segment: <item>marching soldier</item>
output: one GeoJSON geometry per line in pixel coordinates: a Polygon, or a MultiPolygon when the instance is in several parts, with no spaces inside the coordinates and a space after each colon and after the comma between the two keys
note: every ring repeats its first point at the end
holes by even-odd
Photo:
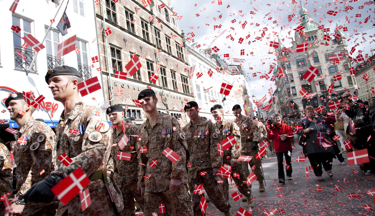
{"type": "Polygon", "coordinates": [[[64,206],[60,201],[56,215],[118,215],[117,211],[121,211],[124,209],[121,193],[116,186],[107,176],[106,166],[112,143],[110,127],[100,109],[87,104],[82,101],[79,95],[78,85],[82,80],[82,75],[74,68],[67,66],[60,66],[50,70],[46,73],[45,80],[49,86],[53,95],[54,99],[64,104],[64,109],[60,117],[60,120],[56,128],[56,133],[57,141],[55,145],[56,153],[54,157],[56,165],[56,169],[30,193],[27,200],[36,200],[41,199],[40,194],[44,193],[44,200],[52,199],[55,197],[51,190],[51,188],[74,171],[80,167],[90,180],[90,184],[87,186],[91,199],[91,204],[82,212],[80,196],[76,196],[70,200],[70,202],[64,206]],[[72,161],[67,166],[58,160],[58,159],[64,152],[72,161]]]}
{"type": "Polygon", "coordinates": [[[124,210],[120,212],[120,215],[127,216],[131,216],[135,215],[135,199],[143,211],[144,211],[143,199],[137,187],[138,173],[138,165],[137,154],[135,154],[136,144],[137,138],[139,134],[138,127],[130,123],[126,123],[123,121],[124,117],[124,108],[120,105],[113,105],[108,108],[106,112],[110,120],[114,127],[112,130],[113,147],[111,149],[111,158],[108,166],[111,171],[110,177],[113,179],[122,192],[124,205],[124,210]],[[123,153],[131,154],[130,158],[124,160],[118,159],[118,155],[123,153]]]}
{"type": "MultiPolygon", "coordinates": [[[[0,190],[0,194],[6,196],[7,193],[12,192],[12,172],[13,166],[11,162],[11,158],[10,153],[7,147],[2,143],[0,143],[0,190]]],[[[4,215],[5,213],[4,208],[5,210],[5,206],[3,202],[1,202],[0,205],[0,215],[4,215]]]]}
{"type": "Polygon", "coordinates": [[[264,179],[263,175],[261,171],[261,163],[260,159],[256,161],[256,155],[259,151],[258,143],[261,141],[261,133],[257,124],[250,118],[241,114],[241,106],[237,104],[233,106],[232,110],[236,118],[234,122],[236,123],[240,130],[241,136],[241,142],[243,154],[249,156],[254,156],[250,162],[251,167],[255,166],[253,171],[255,174],[259,183],[259,191],[264,193],[265,189],[264,184],[264,179]]]}
{"type": "MultiPolygon", "coordinates": [[[[188,162],[189,170],[188,168],[190,192],[194,193],[195,187],[203,184],[204,189],[216,207],[225,215],[231,215],[231,205],[229,204],[224,196],[223,188],[217,183],[222,179],[218,176],[218,172],[223,163],[223,157],[218,152],[219,134],[220,132],[215,127],[213,123],[199,116],[198,105],[195,101],[190,101],[185,105],[184,109],[190,119],[190,121],[183,129],[185,133],[188,144],[189,159],[188,162]]],[[[201,215],[201,211],[200,204],[201,198],[198,193],[192,195],[194,206],[194,211],[195,215],[201,215]]]]}
{"type": "MultiPolygon", "coordinates": [[[[219,118],[221,119],[215,123],[216,128],[220,130],[219,140],[223,140],[232,134],[235,138],[237,143],[228,150],[223,149],[224,158],[223,162],[231,167],[232,172],[231,176],[237,186],[239,191],[246,199],[248,203],[248,207],[254,207],[254,203],[251,198],[251,187],[247,185],[246,181],[248,176],[250,175],[247,163],[237,162],[238,158],[240,157],[242,152],[241,143],[241,137],[239,129],[237,125],[233,121],[229,120],[224,120],[224,111],[221,105],[217,104],[211,108],[211,112],[215,120],[219,118]]],[[[226,201],[229,197],[228,193],[229,189],[228,179],[224,179],[223,185],[226,201]]]]}
{"type": "Polygon", "coordinates": [[[22,93],[11,94],[6,100],[5,104],[10,114],[10,119],[14,120],[19,125],[19,130],[15,132],[15,141],[10,144],[14,146],[14,158],[17,169],[18,177],[16,183],[16,187],[17,193],[14,197],[18,198],[16,202],[12,204],[12,214],[31,215],[50,215],[55,214],[58,203],[54,202],[48,204],[44,203],[26,202],[23,197],[32,186],[41,181],[51,173],[54,170],[52,158],[53,147],[55,140],[55,135],[51,128],[43,122],[37,121],[31,117],[35,109],[31,104],[33,101],[33,95],[29,92],[25,94],[27,102],[26,102],[22,93]]]}
{"type": "Polygon", "coordinates": [[[137,148],[139,161],[138,186],[145,200],[145,216],[158,215],[185,215],[190,216],[194,215],[192,207],[191,197],[188,191],[188,182],[186,166],[186,152],[187,146],[184,134],[175,118],[163,113],[158,113],[157,107],[158,99],[152,89],[146,89],[139,92],[138,99],[143,109],[147,114],[147,120],[140,126],[140,138],[137,144],[137,148]]]}

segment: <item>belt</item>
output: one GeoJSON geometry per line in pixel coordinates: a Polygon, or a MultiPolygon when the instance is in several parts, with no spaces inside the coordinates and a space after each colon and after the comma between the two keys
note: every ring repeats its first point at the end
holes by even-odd
{"type": "Polygon", "coordinates": [[[104,179],[102,180],[107,181],[107,170],[105,167],[104,171],[101,169],[95,171],[90,178],[91,181],[94,181],[100,179],[104,179]],[[103,175],[104,173],[104,177],[103,175]]]}

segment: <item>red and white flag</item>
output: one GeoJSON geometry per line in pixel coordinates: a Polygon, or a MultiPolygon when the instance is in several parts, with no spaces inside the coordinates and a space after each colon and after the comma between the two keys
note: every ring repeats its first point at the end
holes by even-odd
{"type": "Polygon", "coordinates": [[[140,150],[139,148],[140,153],[147,153],[147,147],[140,147],[140,150]]]}
{"type": "Polygon", "coordinates": [[[305,162],[306,158],[304,157],[297,157],[296,160],[296,162],[305,162]]]}
{"type": "Polygon", "coordinates": [[[159,213],[163,214],[164,213],[166,212],[165,207],[165,205],[163,204],[159,204],[159,213]]]}
{"type": "Polygon", "coordinates": [[[329,55],[328,57],[330,61],[339,61],[344,59],[343,55],[341,53],[337,53],[339,54],[329,55]]]}
{"type": "Polygon", "coordinates": [[[127,78],[127,73],[126,72],[116,71],[115,72],[115,78],[126,80],[127,78]]]}
{"type": "Polygon", "coordinates": [[[100,83],[98,79],[98,77],[94,77],[92,78],[91,78],[78,84],[79,91],[82,97],[83,97],[89,94],[101,89],[100,83]]]}
{"type": "Polygon", "coordinates": [[[223,140],[221,142],[222,146],[224,150],[228,150],[230,147],[237,143],[234,137],[232,136],[234,135],[231,135],[229,136],[223,140]]]}
{"type": "Polygon", "coordinates": [[[262,148],[256,155],[256,160],[258,160],[266,154],[266,148],[262,148]]]}
{"type": "Polygon", "coordinates": [[[213,73],[213,72],[210,68],[208,72],[209,77],[212,77],[213,73]]]}
{"type": "Polygon", "coordinates": [[[335,186],[334,184],[334,188],[339,192],[342,192],[342,190],[337,183],[335,186]]]}
{"type": "Polygon", "coordinates": [[[339,73],[339,75],[336,75],[332,78],[334,78],[334,81],[338,81],[342,79],[342,77],[339,73]]]}
{"type": "MultiPolygon", "coordinates": [[[[121,151],[127,144],[129,139],[128,138],[124,132],[124,135],[119,142],[118,145],[121,151]]],[[[123,125],[124,127],[124,124],[123,125]]]]}
{"type": "Polygon", "coordinates": [[[69,164],[72,163],[72,159],[68,156],[67,157],[66,153],[62,153],[58,158],[58,160],[66,166],[67,166],[71,165],[69,164]]]}
{"type": "Polygon", "coordinates": [[[131,153],[121,152],[119,151],[117,154],[117,159],[121,160],[130,161],[131,159],[131,153]]]}
{"type": "Polygon", "coordinates": [[[340,107],[340,102],[338,101],[334,101],[336,102],[328,103],[329,108],[332,110],[334,110],[340,107]]]}
{"type": "Polygon", "coordinates": [[[263,140],[259,145],[259,146],[261,149],[266,147],[269,146],[269,142],[268,144],[267,140],[263,140]]]}
{"type": "Polygon", "coordinates": [[[305,72],[305,75],[304,73],[303,78],[309,82],[310,82],[318,75],[319,71],[318,69],[312,66],[305,72]]]}
{"type": "Polygon", "coordinates": [[[251,214],[241,207],[240,207],[236,215],[234,216],[252,216],[252,214],[251,214]]]}
{"type": "Polygon", "coordinates": [[[17,56],[21,58],[25,61],[26,61],[26,55],[20,51],[18,50],[16,50],[16,52],[17,56]]]}
{"type": "Polygon", "coordinates": [[[75,50],[76,46],[76,35],[73,36],[59,44],[58,45],[57,50],[57,54],[56,58],[59,59],[63,56],[75,50]]]}
{"type": "Polygon", "coordinates": [[[195,64],[194,66],[190,67],[189,74],[189,79],[192,79],[194,75],[195,68],[195,64]]]}
{"type": "Polygon", "coordinates": [[[366,149],[361,149],[363,150],[352,151],[354,152],[349,152],[347,153],[348,161],[348,165],[352,165],[359,164],[369,163],[370,162],[368,154],[368,150],[366,149]]]}
{"type": "Polygon", "coordinates": [[[153,72],[150,78],[150,81],[154,83],[156,83],[156,82],[159,77],[155,74],[153,72]]]}
{"type": "Polygon", "coordinates": [[[171,159],[172,163],[175,163],[180,157],[180,155],[175,152],[168,147],[162,152],[170,161],[171,159]]]}
{"type": "Polygon", "coordinates": [[[257,178],[254,172],[252,172],[248,177],[246,183],[247,181],[247,186],[250,186],[251,183],[257,179],[257,178]]]}
{"type": "Polygon", "coordinates": [[[136,106],[142,108],[142,105],[141,105],[139,100],[136,100],[132,99],[132,100],[135,104],[136,106]]]}
{"type": "Polygon", "coordinates": [[[12,210],[12,206],[8,198],[8,196],[9,195],[5,194],[1,196],[3,202],[5,207],[5,212],[10,212],[12,210]]]}
{"type": "Polygon", "coordinates": [[[280,43],[278,42],[271,41],[270,43],[270,47],[272,47],[276,49],[278,48],[280,43]]]}
{"type": "Polygon", "coordinates": [[[334,141],[338,141],[341,137],[340,135],[336,134],[333,138],[334,141]]]}
{"type": "Polygon", "coordinates": [[[351,144],[351,141],[348,139],[343,143],[347,150],[349,150],[353,148],[351,144]]]}
{"type": "Polygon", "coordinates": [[[20,131],[18,131],[10,127],[9,127],[6,129],[4,130],[12,134],[16,134],[20,131]]]}
{"type": "Polygon", "coordinates": [[[159,162],[155,159],[154,159],[150,162],[149,166],[152,168],[154,168],[158,163],[159,162]]]}
{"type": "Polygon", "coordinates": [[[306,92],[308,91],[303,88],[300,88],[302,89],[298,92],[304,97],[308,97],[306,96],[310,93],[306,92]]]}
{"type": "Polygon", "coordinates": [[[232,85],[224,83],[222,83],[220,91],[220,94],[223,94],[227,96],[229,95],[231,90],[233,87],[232,85]]]}
{"type": "Polygon", "coordinates": [[[14,1],[11,6],[9,10],[13,13],[15,13],[15,11],[18,5],[19,1],[20,0],[14,0],[14,1]]]}
{"type": "Polygon", "coordinates": [[[37,108],[40,103],[44,101],[43,100],[46,98],[42,95],[39,96],[39,97],[34,100],[31,104],[34,108],[37,108]]]}
{"type": "Polygon", "coordinates": [[[233,192],[235,193],[231,194],[232,197],[235,202],[242,198],[244,196],[242,194],[238,192],[233,192]]]}
{"type": "Polygon", "coordinates": [[[218,154],[222,156],[224,156],[223,149],[222,145],[218,143],[217,145],[218,149],[218,154]]]}
{"type": "Polygon", "coordinates": [[[52,188],[52,191],[57,197],[64,205],[67,205],[72,198],[74,197],[87,186],[90,182],[86,175],[80,167],[74,171],[67,177],[65,178],[52,188]]]}
{"type": "Polygon", "coordinates": [[[330,15],[336,16],[338,12],[330,10],[326,13],[330,15]]]}
{"type": "Polygon", "coordinates": [[[24,145],[27,143],[27,139],[24,137],[19,138],[17,139],[17,143],[21,143],[19,144],[24,145]]]}
{"type": "Polygon", "coordinates": [[[81,202],[82,212],[91,205],[91,199],[88,187],[87,189],[82,192],[80,192],[80,198],[81,202]]]}
{"type": "Polygon", "coordinates": [[[141,64],[139,59],[137,55],[134,54],[129,62],[125,67],[128,72],[130,76],[133,76],[135,72],[136,73],[142,66],[142,64],[141,64]]]}
{"type": "Polygon", "coordinates": [[[238,159],[238,161],[250,162],[252,160],[253,156],[251,156],[241,155],[238,159]]]}
{"type": "Polygon", "coordinates": [[[323,106],[319,106],[316,110],[319,114],[321,112],[325,109],[324,108],[323,106]]]}
{"type": "Polygon", "coordinates": [[[307,43],[303,43],[303,44],[298,45],[297,44],[296,49],[297,54],[298,52],[302,52],[307,51],[308,47],[308,44],[307,43]]]}
{"type": "Polygon", "coordinates": [[[46,47],[42,44],[34,37],[30,34],[27,35],[22,38],[25,42],[26,43],[32,47],[36,52],[38,52],[46,47]]]}
{"type": "Polygon", "coordinates": [[[199,206],[200,206],[202,214],[204,216],[206,212],[207,207],[207,203],[204,196],[202,196],[199,206]]]}

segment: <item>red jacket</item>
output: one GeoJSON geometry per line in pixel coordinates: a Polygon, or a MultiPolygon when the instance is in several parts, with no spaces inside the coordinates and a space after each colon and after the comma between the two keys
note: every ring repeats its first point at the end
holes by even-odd
{"type": "Polygon", "coordinates": [[[283,123],[279,126],[275,125],[275,127],[269,131],[267,136],[269,140],[270,139],[273,140],[275,152],[283,152],[292,151],[291,142],[291,141],[294,137],[293,131],[291,127],[283,123]],[[285,142],[281,142],[280,135],[284,135],[282,134],[287,134],[287,137],[285,142]]]}

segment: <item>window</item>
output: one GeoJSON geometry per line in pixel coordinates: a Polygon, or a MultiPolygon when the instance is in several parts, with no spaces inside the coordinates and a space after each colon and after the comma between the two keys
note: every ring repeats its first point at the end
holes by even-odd
{"type": "Polygon", "coordinates": [[[303,76],[305,72],[306,71],[299,71],[298,74],[299,72],[299,77],[301,81],[304,80],[303,76]]]}
{"type": "Polygon", "coordinates": [[[285,63],[286,67],[286,68],[291,69],[291,65],[289,61],[288,61],[285,63]]]}
{"type": "Polygon", "coordinates": [[[76,42],[76,46],[79,50],[80,51],[77,55],[78,71],[82,73],[84,81],[90,78],[91,78],[91,66],[88,62],[88,57],[87,42],[82,41],[77,39],[76,42]]]}
{"type": "Polygon", "coordinates": [[[202,100],[200,86],[199,84],[196,84],[197,94],[198,100],[202,101],[200,100],[202,100]]]}
{"type": "Polygon", "coordinates": [[[161,73],[162,86],[166,88],[168,87],[167,80],[166,69],[165,67],[161,67],[160,69],[161,73]]]}
{"type": "Polygon", "coordinates": [[[296,88],[295,87],[291,87],[292,91],[292,93],[295,97],[297,95],[296,88]]]}
{"type": "Polygon", "coordinates": [[[172,16],[172,21],[175,26],[175,20],[172,16]]]}
{"type": "Polygon", "coordinates": [[[106,7],[107,19],[112,22],[117,23],[116,14],[116,3],[111,0],[106,0],[106,7]]]}
{"type": "Polygon", "coordinates": [[[148,23],[146,21],[142,20],[141,21],[142,30],[143,38],[148,41],[149,41],[149,30],[148,23]]]}
{"type": "Polygon", "coordinates": [[[312,56],[313,56],[313,59],[314,63],[319,63],[319,58],[317,53],[315,51],[312,56]]]}
{"type": "Polygon", "coordinates": [[[130,11],[126,9],[125,10],[126,26],[127,30],[133,33],[135,33],[135,30],[134,23],[131,22],[134,20],[134,14],[130,11]]]}
{"type": "MultiPolygon", "coordinates": [[[[35,52],[31,47],[31,46],[26,47],[26,49],[22,49],[21,47],[24,43],[24,42],[21,38],[29,34],[31,34],[31,21],[28,21],[24,19],[13,16],[12,17],[12,25],[17,26],[19,26],[22,30],[17,33],[13,32],[13,39],[14,53],[15,65],[15,69],[24,70],[28,69],[32,61],[34,54],[35,56],[35,52]],[[22,56],[17,55],[17,50],[22,56]],[[21,57],[24,56],[24,58],[21,57]]],[[[34,65],[30,72],[36,72],[36,68],[35,63],[34,65]]]]}
{"type": "Polygon", "coordinates": [[[126,112],[126,118],[133,117],[136,119],[141,119],[141,112],[140,110],[132,109],[128,109],[126,112]]]}
{"type": "Polygon", "coordinates": [[[164,8],[165,16],[166,21],[169,22],[170,22],[169,12],[168,12],[167,8],[164,8]]]}
{"type": "Polygon", "coordinates": [[[326,91],[327,89],[324,81],[319,81],[319,86],[321,91],[326,91]]]}
{"type": "Polygon", "coordinates": [[[289,82],[294,82],[293,74],[288,74],[289,80],[289,82]]]}
{"type": "Polygon", "coordinates": [[[171,74],[172,82],[173,90],[174,90],[178,91],[177,82],[176,76],[176,72],[173,70],[171,70],[171,74]]]}
{"type": "Polygon", "coordinates": [[[163,48],[161,46],[161,43],[160,30],[159,31],[156,27],[155,29],[155,33],[156,43],[157,48],[159,49],[163,48]]]}
{"type": "Polygon", "coordinates": [[[190,94],[189,86],[188,77],[186,76],[181,75],[181,79],[182,85],[183,93],[188,94],[190,94]]]}
{"type": "Polygon", "coordinates": [[[331,79],[331,85],[332,83],[334,88],[342,87],[342,85],[341,80],[337,81],[334,81],[334,79],[331,79]]]}
{"type": "Polygon", "coordinates": [[[351,76],[347,76],[348,83],[349,85],[353,85],[353,81],[351,76]]]}
{"type": "MultiPolygon", "coordinates": [[[[57,57],[57,48],[60,41],[59,40],[59,32],[57,31],[52,30],[48,32],[46,39],[46,43],[47,63],[47,67],[48,69],[52,69],[57,66],[62,65],[63,65],[64,61],[63,63],[62,54],[61,56],[58,60],[57,57]]],[[[47,29],[46,27],[45,32],[47,32],[48,28],[47,29]]]]}
{"type": "MultiPolygon", "coordinates": [[[[149,83],[153,83],[150,78],[151,76],[154,72],[153,62],[152,62],[148,60],[146,60],[147,68],[148,75],[149,81],[149,83]]],[[[155,84],[157,84],[156,82],[155,84]]]]}
{"type": "MultiPolygon", "coordinates": [[[[134,78],[132,79],[136,79],[142,81],[141,74],[141,69],[140,69],[135,73],[134,73],[132,77],[134,78]]],[[[129,51],[130,55],[130,59],[133,54],[133,53],[130,52],[129,51]]],[[[138,55],[137,55],[138,57],[140,56],[138,55]]]]}
{"type": "Polygon", "coordinates": [[[110,47],[111,54],[111,58],[112,62],[113,73],[115,73],[115,71],[122,71],[122,65],[121,50],[117,48],[113,47],[110,47]]]}
{"type": "Polygon", "coordinates": [[[333,65],[328,68],[328,69],[330,76],[332,74],[336,74],[338,72],[338,68],[337,65],[333,65]]]}
{"type": "Polygon", "coordinates": [[[171,46],[170,38],[171,39],[169,36],[165,35],[166,43],[167,52],[170,54],[172,53],[171,46]]]}
{"type": "Polygon", "coordinates": [[[326,53],[325,56],[326,62],[330,62],[329,58],[327,57],[330,55],[334,55],[334,53],[326,53]]]}
{"type": "Polygon", "coordinates": [[[81,15],[82,16],[84,16],[84,3],[82,1],[78,0],[73,0],[73,6],[74,12],[81,15]]]}
{"type": "Polygon", "coordinates": [[[303,84],[302,86],[301,84],[302,88],[304,88],[308,93],[312,93],[312,90],[311,85],[307,84],[303,84]]]}
{"type": "Polygon", "coordinates": [[[297,68],[303,67],[306,66],[306,61],[303,57],[303,59],[297,59],[296,62],[297,68]]]}
{"type": "Polygon", "coordinates": [[[322,71],[320,66],[318,69],[317,67],[318,71],[319,71],[317,76],[321,76],[322,75],[322,71]]]}
{"type": "Polygon", "coordinates": [[[177,55],[178,59],[183,60],[184,60],[183,47],[181,47],[179,43],[176,42],[176,47],[177,55]]]}

